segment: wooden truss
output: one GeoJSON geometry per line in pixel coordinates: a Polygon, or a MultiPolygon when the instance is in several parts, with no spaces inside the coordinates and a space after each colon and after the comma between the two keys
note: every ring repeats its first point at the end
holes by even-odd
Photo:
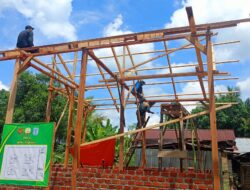
{"type": "MultiPolygon", "coordinates": [[[[0,51],[0,61],[9,60],[16,60],[14,75],[11,88],[6,119],[6,123],[12,123],[16,92],[18,75],[27,69],[32,68],[50,77],[49,93],[48,102],[46,113],[46,121],[50,121],[50,113],[53,97],[58,94],[63,95],[69,99],[64,108],[68,107],[69,112],[65,156],[65,167],[67,167],[69,152],[71,133],[73,129],[73,122],[74,106],[77,105],[75,133],[73,149],[74,148],[72,176],[72,188],[76,190],[76,173],[79,166],[80,146],[84,146],[90,143],[84,143],[84,137],[82,135],[86,129],[82,129],[82,126],[86,126],[84,117],[87,117],[87,113],[95,109],[114,109],[118,111],[120,115],[120,134],[114,138],[120,138],[119,168],[123,170],[123,161],[124,135],[129,133],[124,133],[125,121],[124,112],[127,104],[135,104],[136,100],[137,94],[131,90],[134,85],[136,80],[145,80],[147,86],[161,85],[163,93],[153,96],[146,96],[146,100],[156,102],[156,108],[158,103],[177,102],[190,102],[192,104],[201,103],[209,107],[209,110],[205,112],[210,114],[210,122],[212,141],[213,174],[214,178],[214,189],[220,189],[220,179],[218,163],[218,152],[216,122],[216,108],[214,86],[214,81],[233,80],[238,78],[230,77],[229,73],[216,70],[216,65],[235,62],[239,60],[225,60],[214,62],[213,46],[218,46],[226,44],[238,43],[238,41],[212,43],[212,37],[217,34],[211,30],[238,26],[236,25],[243,22],[250,22],[249,18],[245,19],[196,25],[191,7],[187,7],[186,10],[189,23],[189,26],[157,30],[88,40],[42,46],[38,46],[27,49],[17,49],[5,51],[0,51]],[[188,64],[176,65],[171,62],[171,54],[187,50],[191,51],[194,50],[197,58],[197,64],[188,64]],[[201,93],[195,93],[185,94],[178,92],[178,85],[186,82],[196,82],[200,85],[201,93]],[[110,97],[105,98],[93,99],[93,108],[88,99],[85,98],[86,91],[97,90],[107,89],[110,97]],[[132,51],[132,46],[140,44],[148,44],[149,42],[163,47],[153,51],[141,51],[136,52],[132,51]],[[162,60],[165,59],[167,65],[159,67],[144,67],[155,61],[162,60]],[[167,42],[171,41],[175,42],[179,40],[183,40],[187,42],[179,47],[171,48],[167,42]],[[87,65],[95,63],[99,72],[91,73],[87,72],[87,65]],[[98,53],[99,49],[112,52],[109,56],[100,56],[98,53]],[[171,85],[173,90],[173,94],[165,94],[167,85],[171,85]],[[177,68],[190,68],[194,71],[184,72],[177,72],[177,68]],[[86,84],[92,77],[100,77],[96,83],[86,84]],[[146,56],[147,58],[140,62],[137,61],[137,56],[146,56]],[[66,54],[74,60],[65,60],[64,55],[66,54]],[[111,59],[116,66],[116,70],[109,63],[111,59]],[[59,87],[54,85],[55,80],[62,85],[59,87]],[[119,91],[119,96],[114,95],[114,90],[119,91]],[[49,55],[52,59],[51,63],[47,63],[49,55]],[[78,58],[78,52],[81,52],[81,59],[78,58]],[[165,69],[169,71],[159,73],[165,69]],[[155,81],[146,82],[150,79],[155,81]],[[125,100],[126,92],[128,98],[125,100]],[[118,48],[123,51],[117,51],[118,48]],[[208,89],[205,88],[207,83],[208,89]]],[[[147,127],[139,130],[143,131],[153,127],[147,127]]],[[[217,92],[220,94],[225,94],[229,92],[217,92]]],[[[180,121],[175,119],[169,123],[180,121]]],[[[135,133],[140,132],[137,130],[131,133],[135,133]]],[[[56,125],[59,126],[60,119],[56,125]]],[[[183,116],[184,119],[189,116],[183,116]]]]}

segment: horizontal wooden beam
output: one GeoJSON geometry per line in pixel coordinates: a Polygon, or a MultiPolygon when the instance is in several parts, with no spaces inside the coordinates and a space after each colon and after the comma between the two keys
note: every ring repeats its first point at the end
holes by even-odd
{"type": "MultiPolygon", "coordinates": [[[[48,55],[57,53],[61,53],[78,51],[84,48],[90,49],[112,47],[124,45],[130,45],[143,43],[147,43],[157,41],[164,41],[168,39],[173,39],[178,37],[171,35],[190,32],[189,26],[183,26],[185,27],[180,27],[165,29],[136,33],[122,35],[102,38],[93,39],[91,40],[77,41],[66,43],[56,44],[44,46],[38,46],[30,48],[22,49],[26,51],[35,50],[39,53],[33,53],[34,56],[48,55]]],[[[221,22],[212,23],[196,25],[196,31],[206,31],[207,28],[214,29],[224,28],[237,26],[237,24],[245,22],[250,22],[250,17],[245,19],[241,19],[221,22]]],[[[19,58],[21,54],[20,50],[14,49],[15,50],[0,51],[0,60],[7,60],[19,58]]],[[[184,35],[181,37],[185,38],[186,36],[184,35]]]]}
{"type": "MultiPolygon", "coordinates": [[[[202,106],[204,105],[198,102],[195,103],[183,103],[182,105],[186,107],[195,106],[202,106]]],[[[106,107],[100,108],[102,107],[98,107],[96,108],[95,109],[95,110],[104,111],[110,110],[114,110],[117,108],[113,107],[106,107]]],[[[221,103],[215,103],[215,105],[228,105],[226,104],[236,105],[239,103],[237,102],[225,102],[221,103]]],[[[129,106],[127,107],[125,108],[127,109],[138,109],[137,106],[129,106]]],[[[156,105],[156,104],[153,106],[151,107],[157,108],[162,106],[160,105],[156,105]]],[[[209,104],[205,103],[206,107],[207,108],[209,104]]]]}
{"type": "MultiPolygon", "coordinates": [[[[125,81],[138,80],[151,79],[162,78],[179,77],[186,77],[197,76],[198,74],[197,72],[187,72],[183,73],[177,73],[169,74],[171,73],[165,74],[149,75],[132,76],[127,76],[123,78],[125,81]]],[[[229,74],[226,72],[219,72],[215,71],[214,74],[216,76],[224,76],[229,74]]],[[[207,72],[200,72],[199,74],[203,75],[203,76],[207,76],[207,72]]],[[[106,81],[109,82],[114,82],[117,80],[111,79],[107,79],[106,81]]],[[[101,82],[106,82],[102,80],[101,80],[98,81],[101,82]]]]}
{"type": "MultiPolygon", "coordinates": [[[[167,52],[163,49],[159,50],[150,51],[138,52],[131,52],[132,57],[134,55],[139,55],[152,54],[165,52],[167,52]]],[[[230,41],[218,42],[213,44],[213,46],[225,45],[229,44],[238,43],[241,41],[237,40],[232,40],[230,41]]],[[[112,56],[100,56],[98,57],[101,61],[103,59],[107,59],[114,58],[113,54],[112,56]]],[[[187,47],[184,47],[180,50],[190,49],[195,48],[193,47],[195,46],[191,45],[187,47]]],[[[126,53],[123,55],[124,54],[117,54],[117,57],[123,57],[125,55],[126,56],[130,56],[130,54],[126,53]]],[[[72,63],[76,61],[77,60],[66,60],[63,62],[68,63],[72,63]]],[[[169,48],[168,51],[172,51],[177,49],[179,48],[169,48]]],[[[61,62],[56,62],[57,64],[61,64],[61,62]]],[[[78,59],[77,62],[81,61],[82,60],[78,59]]],[[[93,60],[90,58],[88,58],[88,60],[93,60]]],[[[51,65],[51,63],[48,63],[48,65],[51,65]]]]}
{"type": "MultiPolygon", "coordinates": [[[[111,88],[117,88],[117,84],[115,83],[110,83],[108,84],[101,84],[91,85],[87,85],[85,89],[87,90],[91,90],[102,89],[107,88],[108,85],[111,88]]],[[[172,84],[171,80],[166,82],[155,82],[147,83],[144,85],[161,85],[172,84]]],[[[236,77],[229,77],[225,78],[216,78],[213,80],[237,80],[240,78],[236,77]]],[[[182,83],[195,82],[199,82],[199,80],[178,80],[180,81],[175,81],[175,83],[182,83]]],[[[133,87],[134,86],[132,83],[131,85],[127,85],[133,87]]],[[[207,81],[207,79],[202,80],[205,81],[207,81]]]]}
{"type": "Polygon", "coordinates": [[[175,150],[171,150],[169,151],[159,151],[158,153],[158,157],[162,157],[175,158],[187,158],[187,151],[175,150]]]}

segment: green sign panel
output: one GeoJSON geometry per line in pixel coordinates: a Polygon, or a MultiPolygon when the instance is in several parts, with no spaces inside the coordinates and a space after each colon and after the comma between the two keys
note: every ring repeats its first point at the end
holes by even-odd
{"type": "Polygon", "coordinates": [[[30,124],[6,124],[3,129],[2,140],[0,147],[0,184],[8,184],[30,186],[34,186],[47,187],[49,182],[50,160],[52,152],[52,148],[54,129],[54,123],[34,123],[30,124]]]}

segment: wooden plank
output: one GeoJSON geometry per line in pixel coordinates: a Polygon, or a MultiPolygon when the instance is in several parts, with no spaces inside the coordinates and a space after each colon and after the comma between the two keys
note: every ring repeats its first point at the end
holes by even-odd
{"type": "Polygon", "coordinates": [[[60,59],[61,63],[68,74],[68,75],[73,81],[73,78],[68,68],[61,55],[62,54],[57,54],[58,58],[60,59]]]}
{"type": "Polygon", "coordinates": [[[8,101],[7,110],[6,114],[5,123],[8,124],[13,122],[13,118],[15,102],[16,98],[17,89],[18,73],[17,73],[20,67],[20,61],[21,60],[17,59],[15,65],[13,76],[12,82],[10,90],[9,100],[8,101]]]}
{"type": "Polygon", "coordinates": [[[217,132],[216,119],[216,114],[214,90],[213,67],[212,43],[211,40],[210,35],[208,35],[207,48],[207,61],[208,67],[207,65],[208,71],[208,79],[209,99],[209,105],[210,123],[211,133],[212,153],[212,161],[213,175],[213,179],[214,189],[218,189],[219,190],[221,185],[220,184],[220,177],[219,164],[218,145],[218,140],[217,142],[218,136],[217,132]]]}
{"type": "MultiPolygon", "coordinates": [[[[126,34],[124,35],[101,38],[100,38],[89,40],[79,41],[66,43],[56,44],[44,46],[39,46],[31,48],[27,48],[23,50],[32,50],[36,49],[40,52],[32,54],[36,56],[41,55],[47,55],[57,53],[72,52],[81,50],[81,48],[89,48],[92,46],[89,46],[89,42],[98,40],[101,41],[106,40],[110,40],[109,44],[105,44],[103,45],[99,43],[100,45],[95,47],[95,46],[92,47],[96,48],[100,48],[109,47],[117,45],[121,45],[136,44],[147,42],[152,42],[162,40],[162,41],[167,39],[168,35],[185,33],[190,31],[190,30],[189,26],[183,26],[185,27],[180,27],[150,31],[143,32],[139,33],[126,34]],[[160,39],[159,35],[155,35],[154,37],[150,38],[146,38],[145,34],[154,34],[157,33],[162,33],[162,36],[167,36],[167,37],[160,39]],[[137,40],[133,41],[129,41],[127,42],[123,40],[126,38],[131,37],[132,36],[136,36],[137,40]],[[111,39],[118,39],[124,43],[116,44],[112,44],[111,39]]],[[[196,25],[196,31],[203,31],[207,29],[207,28],[214,29],[224,28],[237,26],[237,24],[245,22],[250,22],[250,21],[250,18],[235,20],[220,22],[196,25]]],[[[18,49],[13,50],[5,51],[0,51],[0,61],[3,60],[15,59],[19,57],[21,53],[18,49]]]]}
{"type": "Polygon", "coordinates": [[[76,174],[78,167],[79,169],[80,153],[81,136],[82,124],[83,108],[84,104],[85,88],[86,79],[87,61],[87,55],[88,57],[87,51],[85,48],[82,52],[82,56],[81,69],[80,73],[81,73],[79,88],[79,90],[77,110],[76,124],[75,131],[74,148],[73,160],[72,175],[72,189],[75,190],[76,190],[76,180],[77,182],[76,174]]]}
{"type": "MultiPolygon", "coordinates": [[[[179,77],[186,77],[197,76],[197,72],[183,72],[185,73],[180,73],[164,74],[160,74],[148,75],[132,76],[125,76],[124,79],[125,81],[138,80],[149,79],[162,78],[179,77]]],[[[220,72],[214,71],[214,74],[216,74],[216,76],[224,76],[230,74],[226,72],[220,72]]],[[[116,82],[116,79],[108,79],[105,81],[110,82],[116,82]]],[[[201,72],[200,74],[204,76],[207,76],[208,73],[206,72],[201,72]]],[[[99,82],[104,82],[103,80],[99,80],[99,82]]]]}
{"type": "Polygon", "coordinates": [[[175,150],[171,151],[159,151],[158,153],[158,157],[162,157],[175,158],[187,158],[187,151],[175,150]]]}
{"type": "MultiPolygon", "coordinates": [[[[164,46],[165,50],[167,55],[165,56],[167,57],[167,61],[169,69],[169,73],[172,74],[173,74],[172,68],[170,60],[170,58],[169,54],[167,54],[168,53],[168,49],[166,41],[164,41],[164,46]]],[[[178,96],[177,95],[176,88],[174,80],[174,77],[171,77],[171,80],[172,84],[175,97],[176,101],[178,101],[178,96]]]]}
{"type": "Polygon", "coordinates": [[[67,130],[66,145],[65,152],[64,167],[65,169],[68,165],[69,155],[69,151],[71,139],[71,135],[73,126],[73,122],[74,106],[74,91],[73,89],[69,95],[69,104],[68,119],[67,130]]]}
{"type": "MultiPolygon", "coordinates": [[[[53,92],[54,88],[52,88],[54,81],[54,79],[50,77],[50,81],[48,91],[48,96],[46,110],[45,121],[48,122],[50,121],[51,113],[51,109],[53,96],[53,92]]],[[[55,61],[55,56],[53,56],[52,61],[52,67],[54,70],[56,62],[55,61]]],[[[51,72],[51,75],[54,76],[54,74],[55,73],[51,72]]]]}
{"type": "MultiPolygon", "coordinates": [[[[120,98],[120,126],[119,133],[123,134],[124,133],[125,123],[125,114],[124,110],[125,111],[124,107],[125,101],[125,92],[124,85],[121,85],[120,98]]],[[[120,137],[119,154],[119,170],[123,170],[124,152],[124,136],[122,136],[120,137]]]]}

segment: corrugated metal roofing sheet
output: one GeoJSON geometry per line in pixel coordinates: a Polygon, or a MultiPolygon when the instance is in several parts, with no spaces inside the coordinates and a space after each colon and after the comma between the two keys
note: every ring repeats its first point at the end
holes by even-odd
{"type": "MultiPolygon", "coordinates": [[[[234,130],[226,129],[219,129],[218,132],[218,142],[225,141],[235,141],[235,137],[234,130]]],[[[210,141],[211,139],[211,134],[210,129],[199,129],[197,130],[198,136],[200,141],[210,141]]],[[[176,140],[176,133],[174,129],[167,129],[164,135],[164,140],[175,142],[176,140]]],[[[147,130],[146,133],[146,139],[148,140],[159,139],[159,130],[157,129],[153,129],[151,130],[147,130]]],[[[192,135],[191,130],[185,130],[185,139],[191,139],[192,137],[192,135]]],[[[178,130],[177,132],[177,137],[178,135],[178,130]]]]}

